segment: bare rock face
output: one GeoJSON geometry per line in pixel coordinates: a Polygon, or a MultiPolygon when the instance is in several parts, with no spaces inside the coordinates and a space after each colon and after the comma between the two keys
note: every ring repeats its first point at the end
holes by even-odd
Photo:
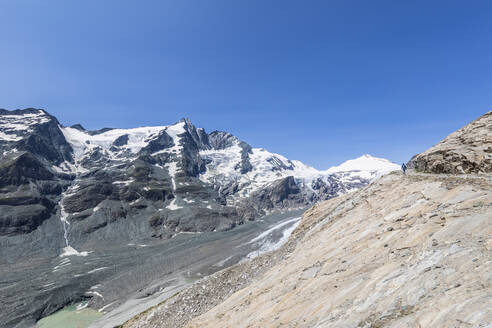
{"type": "Polygon", "coordinates": [[[492,172],[492,111],[489,112],[461,129],[453,133],[436,145],[424,152],[413,157],[408,164],[408,168],[413,168],[420,172],[435,173],[461,174],[474,173],[488,173],[492,172]]]}

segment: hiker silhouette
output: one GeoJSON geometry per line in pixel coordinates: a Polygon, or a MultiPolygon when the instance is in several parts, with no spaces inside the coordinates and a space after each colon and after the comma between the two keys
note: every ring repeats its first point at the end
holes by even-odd
{"type": "Polygon", "coordinates": [[[406,174],[407,167],[405,163],[403,163],[401,167],[401,168],[403,172],[403,174],[406,174]]]}

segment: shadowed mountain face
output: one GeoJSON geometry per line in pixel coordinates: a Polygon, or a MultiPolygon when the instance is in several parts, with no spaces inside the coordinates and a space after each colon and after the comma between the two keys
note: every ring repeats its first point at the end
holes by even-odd
{"type": "MultiPolygon", "coordinates": [[[[41,282],[34,282],[20,299],[16,295],[22,288],[23,282],[54,269],[53,261],[61,256],[70,260],[61,266],[89,264],[92,255],[103,249],[106,259],[94,262],[106,267],[113,263],[112,254],[120,254],[122,245],[165,242],[185,233],[221,232],[226,231],[269,213],[303,208],[321,200],[328,199],[364,186],[382,173],[399,168],[388,161],[367,156],[362,157],[361,166],[345,170],[319,171],[298,161],[291,161],[280,155],[252,147],[229,133],[216,131],[209,134],[185,119],[173,125],[130,129],[104,129],[88,132],[80,125],[65,127],[54,117],[42,110],[27,109],[14,111],[0,110],[0,263],[4,273],[18,273],[10,280],[1,282],[0,288],[7,288],[0,298],[0,307],[9,309],[0,313],[0,322],[24,326],[74,300],[94,297],[86,293],[87,289],[99,281],[78,276],[76,280],[60,279],[44,289],[41,282]],[[365,168],[367,161],[373,164],[365,168]]],[[[117,276],[122,268],[115,268],[104,277],[117,276]]],[[[131,265],[132,259],[126,259],[126,267],[131,265]]]]}
{"type": "Polygon", "coordinates": [[[414,168],[418,171],[430,173],[446,173],[455,174],[478,173],[492,173],[492,110],[461,129],[453,133],[436,145],[421,154],[414,156],[408,164],[408,168],[414,168]]]}

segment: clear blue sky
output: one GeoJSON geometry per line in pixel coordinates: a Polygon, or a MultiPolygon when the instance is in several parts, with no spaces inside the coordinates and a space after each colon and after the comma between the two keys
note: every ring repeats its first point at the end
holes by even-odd
{"type": "Polygon", "coordinates": [[[368,1],[212,0],[143,1],[105,0],[1,0],[0,5],[0,107],[10,109],[30,107],[45,108],[66,125],[80,123],[90,129],[105,127],[128,127],[168,124],[188,116],[195,124],[208,130],[227,130],[256,147],[263,147],[322,169],[368,152],[401,163],[492,108],[492,1],[368,1]]]}

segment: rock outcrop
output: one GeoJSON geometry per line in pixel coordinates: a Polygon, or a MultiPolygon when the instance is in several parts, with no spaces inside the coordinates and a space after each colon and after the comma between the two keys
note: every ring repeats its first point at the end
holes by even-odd
{"type": "Polygon", "coordinates": [[[410,161],[407,166],[420,172],[435,173],[463,174],[468,173],[492,173],[492,110],[481,117],[459,130],[453,133],[436,145],[424,152],[413,157],[410,161]]]}

